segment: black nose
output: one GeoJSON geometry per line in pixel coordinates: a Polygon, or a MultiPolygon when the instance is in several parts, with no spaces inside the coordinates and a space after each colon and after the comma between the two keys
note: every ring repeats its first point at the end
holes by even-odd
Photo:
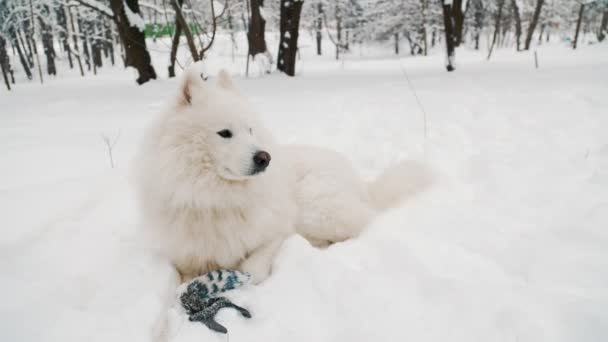
{"type": "Polygon", "coordinates": [[[271,159],[271,157],[269,153],[265,151],[257,151],[253,157],[254,164],[256,169],[256,171],[262,171],[268,166],[271,159]]]}

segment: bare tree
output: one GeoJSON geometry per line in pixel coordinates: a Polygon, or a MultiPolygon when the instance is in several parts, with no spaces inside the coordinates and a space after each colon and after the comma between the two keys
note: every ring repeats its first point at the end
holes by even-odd
{"type": "Polygon", "coordinates": [[[533,35],[535,29],[538,23],[543,4],[544,4],[544,0],[536,0],[536,4],[534,12],[533,17],[528,28],[525,44],[525,50],[529,50],[533,35]]]}
{"type": "Polygon", "coordinates": [[[515,30],[516,46],[516,50],[520,52],[520,40],[522,32],[521,18],[520,13],[520,9],[518,5],[517,0],[511,0],[513,14],[515,21],[515,30]]]}
{"type": "Polygon", "coordinates": [[[168,77],[176,77],[175,71],[175,67],[177,52],[179,45],[180,39],[182,32],[182,28],[180,22],[176,18],[175,23],[175,30],[174,35],[172,41],[170,56],[170,60],[168,68],[168,77]]]}
{"type": "Polygon", "coordinates": [[[572,45],[574,50],[577,48],[578,39],[584,12],[585,8],[585,3],[581,1],[579,9],[579,13],[576,26],[575,34],[572,45]]]}
{"type": "Polygon", "coordinates": [[[68,35],[69,29],[68,29],[66,12],[65,11],[65,5],[60,5],[55,8],[55,13],[59,27],[62,29],[58,31],[58,35],[64,51],[67,52],[67,55],[70,69],[73,69],[73,65],[71,49],[69,44],[68,35]]]}
{"type": "Polygon", "coordinates": [[[222,12],[216,15],[214,3],[214,0],[210,0],[211,27],[211,36],[205,46],[201,41],[201,50],[199,55],[199,59],[203,59],[205,54],[213,45],[215,39],[218,26],[218,20],[227,13],[228,5],[228,0],[226,0],[223,6],[222,12]]]}
{"type": "Polygon", "coordinates": [[[481,0],[473,0],[474,16],[474,34],[475,50],[479,50],[479,46],[480,36],[483,29],[484,23],[484,2],[481,0]]]}
{"type": "Polygon", "coordinates": [[[173,8],[175,12],[176,22],[176,33],[178,24],[181,32],[182,30],[186,37],[186,39],[193,61],[198,61],[199,57],[197,51],[194,41],[192,33],[185,19],[181,9],[182,7],[183,0],[170,0],[173,8]]]}
{"type": "Polygon", "coordinates": [[[317,17],[315,20],[316,35],[317,55],[322,55],[322,36],[323,18],[324,14],[323,3],[319,1],[317,4],[317,17]]]}
{"type": "Polygon", "coordinates": [[[495,47],[500,30],[500,25],[502,18],[503,9],[505,1],[506,0],[496,0],[498,1],[497,5],[497,9],[496,13],[494,17],[494,31],[492,41],[489,50],[487,58],[488,60],[490,59],[493,52],[494,47],[495,47]]]}
{"type": "MultiPolygon", "coordinates": [[[[428,56],[427,30],[427,26],[428,18],[427,20],[428,4],[428,0],[420,0],[420,13],[421,21],[420,26],[422,45],[423,43],[423,52],[424,56],[428,56]]],[[[464,21],[464,16],[463,19],[464,21]]]]}
{"type": "Polygon", "coordinates": [[[267,54],[267,47],[265,37],[265,30],[266,20],[261,14],[261,9],[264,5],[264,0],[247,0],[250,5],[250,10],[251,12],[247,37],[248,37],[248,44],[249,48],[248,55],[254,58],[258,53],[267,54]]]}
{"type": "Polygon", "coordinates": [[[452,0],[452,5],[450,9],[452,19],[453,23],[453,35],[455,47],[459,47],[463,40],[463,33],[465,13],[464,12],[463,7],[466,7],[468,0],[452,0]]]}
{"type": "Polygon", "coordinates": [[[608,33],[608,4],[604,9],[602,16],[600,27],[598,33],[598,41],[602,42],[605,38],[608,33]]]}
{"type": "Polygon", "coordinates": [[[17,51],[21,65],[26,74],[27,78],[31,80],[33,76],[31,71],[30,66],[26,58],[25,54],[23,50],[23,45],[20,41],[17,32],[13,26],[10,26],[8,29],[9,34],[17,51]]]}
{"type": "Polygon", "coordinates": [[[446,68],[448,72],[455,71],[454,61],[455,63],[455,51],[456,41],[454,23],[452,16],[452,9],[453,3],[450,1],[443,0],[443,15],[445,36],[446,44],[446,68]]]}
{"type": "Polygon", "coordinates": [[[277,63],[277,68],[289,76],[294,76],[295,74],[296,55],[298,47],[299,27],[300,17],[302,9],[303,0],[281,0],[280,31],[280,36],[277,63]]]}
{"type": "Polygon", "coordinates": [[[140,15],[139,0],[110,0],[110,6],[113,13],[112,18],[115,22],[125,50],[125,65],[134,67],[138,72],[138,77],[135,81],[140,85],[152,79],[156,79],[156,73],[151,63],[151,58],[146,46],[145,35],[143,31],[143,20],[140,15]]]}
{"type": "Polygon", "coordinates": [[[336,42],[334,43],[336,47],[336,60],[339,60],[340,54],[341,49],[342,49],[346,48],[342,42],[342,15],[341,13],[339,4],[336,4],[335,9],[336,32],[336,42]]]}
{"type": "Polygon", "coordinates": [[[399,33],[395,33],[394,36],[394,50],[396,55],[400,54],[399,53],[399,40],[400,38],[399,33]]]}
{"type": "Polygon", "coordinates": [[[111,24],[109,20],[106,18],[104,18],[105,34],[105,45],[104,49],[106,54],[106,57],[110,57],[111,64],[113,65],[115,64],[114,49],[113,29],[111,24]]]}
{"type": "MultiPolygon", "coordinates": [[[[42,18],[42,16],[38,16],[39,23],[41,28],[41,38],[43,47],[47,62],[47,75],[55,75],[57,74],[55,62],[55,57],[56,53],[53,44],[53,36],[51,26],[45,22],[42,18]]],[[[42,15],[49,17],[50,13],[48,6],[45,4],[42,8],[42,15]]]]}
{"type": "MultiPolygon", "coordinates": [[[[35,32],[34,14],[32,0],[29,0],[30,11],[31,23],[31,35],[33,36],[35,32]]],[[[38,67],[40,82],[43,83],[42,69],[41,66],[39,58],[37,52],[36,55],[36,60],[38,67]]]]}
{"type": "Polygon", "coordinates": [[[79,49],[78,44],[78,40],[75,28],[74,20],[72,12],[70,6],[66,7],[66,8],[68,12],[68,16],[70,21],[70,28],[71,28],[70,32],[72,36],[74,48],[74,52],[76,59],[78,63],[81,76],[84,76],[84,71],[82,65],[79,49]]]}
{"type": "Polygon", "coordinates": [[[10,72],[10,63],[7,52],[6,51],[6,43],[4,38],[1,34],[0,37],[0,68],[2,72],[3,78],[5,82],[6,86],[8,90],[11,90],[10,84],[8,76],[10,72]]]}

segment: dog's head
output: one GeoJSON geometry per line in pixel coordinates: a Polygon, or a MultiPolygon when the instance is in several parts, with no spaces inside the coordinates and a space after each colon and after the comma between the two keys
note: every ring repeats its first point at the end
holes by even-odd
{"type": "Polygon", "coordinates": [[[177,138],[172,144],[192,168],[199,168],[198,172],[214,172],[222,179],[232,181],[245,181],[261,174],[269,167],[271,160],[270,148],[271,142],[270,136],[259,122],[251,107],[235,88],[227,72],[221,71],[216,79],[204,80],[201,73],[192,67],[186,74],[180,85],[177,102],[174,108],[171,127],[177,132],[170,133],[177,138]]]}

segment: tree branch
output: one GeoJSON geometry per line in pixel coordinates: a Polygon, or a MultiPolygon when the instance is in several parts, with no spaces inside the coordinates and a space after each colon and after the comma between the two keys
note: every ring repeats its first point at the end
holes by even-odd
{"type": "MultiPolygon", "coordinates": [[[[81,5],[90,9],[92,9],[101,14],[111,19],[115,19],[113,13],[110,8],[109,8],[103,4],[90,0],[74,0],[72,1],[76,2],[81,5]]],[[[74,5],[72,4],[68,4],[68,6],[74,5]]]]}

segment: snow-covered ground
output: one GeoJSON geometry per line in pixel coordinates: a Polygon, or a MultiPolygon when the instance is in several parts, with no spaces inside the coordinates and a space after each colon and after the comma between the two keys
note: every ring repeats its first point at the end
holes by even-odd
{"type": "MultiPolygon", "coordinates": [[[[457,72],[444,72],[441,53],[425,58],[396,58],[354,53],[343,62],[312,55],[309,41],[295,79],[275,74],[259,78],[244,79],[242,55],[232,64],[228,44],[208,61],[212,75],[223,65],[235,73],[237,86],[250,97],[279,141],[323,145],[346,153],[367,180],[398,159],[411,158],[428,161],[438,176],[433,189],[378,218],[360,238],[317,251],[297,236],[287,241],[277,258],[272,277],[262,284],[235,291],[228,296],[254,313],[250,321],[227,309],[218,318],[229,329],[229,336],[212,333],[200,323],[191,323],[176,308],[166,309],[172,274],[167,262],[149,253],[138,236],[139,220],[129,181],[129,163],[144,127],[173,95],[176,81],[164,79],[136,87],[132,73],[114,67],[82,80],[75,73],[40,85],[20,83],[11,93],[0,92],[0,304],[0,341],[150,341],[165,320],[171,341],[608,341],[608,45],[586,46],[574,52],[560,45],[539,48],[540,69],[534,70],[533,54],[498,51],[489,63],[482,52],[459,51],[457,72]],[[102,135],[118,139],[113,152],[115,166],[112,170],[102,135]],[[424,115],[405,77],[406,71],[426,112],[427,138],[424,133],[424,115]]],[[[166,73],[165,62],[155,55],[158,74],[166,73]]]]}

